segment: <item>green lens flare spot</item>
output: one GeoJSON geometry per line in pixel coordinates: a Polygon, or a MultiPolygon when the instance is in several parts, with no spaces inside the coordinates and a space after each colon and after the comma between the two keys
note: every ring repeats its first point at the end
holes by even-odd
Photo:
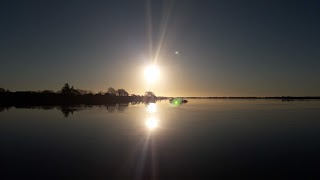
{"type": "Polygon", "coordinates": [[[181,98],[172,98],[171,100],[170,98],[170,103],[175,106],[178,106],[182,104],[183,102],[182,103],[183,99],[181,98]]]}

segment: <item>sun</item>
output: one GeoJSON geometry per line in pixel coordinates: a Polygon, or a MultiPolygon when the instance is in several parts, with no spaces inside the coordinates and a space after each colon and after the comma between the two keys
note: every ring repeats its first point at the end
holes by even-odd
{"type": "Polygon", "coordinates": [[[154,65],[153,65],[146,67],[146,68],[144,72],[145,77],[148,82],[150,83],[154,83],[159,77],[160,72],[159,71],[158,67],[154,65]]]}

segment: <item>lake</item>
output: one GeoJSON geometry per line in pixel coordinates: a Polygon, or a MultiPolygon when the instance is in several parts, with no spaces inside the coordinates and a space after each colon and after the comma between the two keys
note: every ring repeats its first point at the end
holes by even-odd
{"type": "Polygon", "coordinates": [[[1,168],[0,179],[135,179],[264,179],[319,179],[320,173],[320,100],[298,101],[264,100],[202,100],[190,99],[188,103],[173,107],[168,100],[149,104],[122,104],[114,106],[44,107],[38,107],[2,108],[0,114],[0,160],[1,168]]]}

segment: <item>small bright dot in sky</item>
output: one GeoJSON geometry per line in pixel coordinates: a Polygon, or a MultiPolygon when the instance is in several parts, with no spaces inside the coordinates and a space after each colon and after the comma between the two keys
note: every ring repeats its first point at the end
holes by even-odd
{"type": "Polygon", "coordinates": [[[177,51],[174,52],[176,53],[174,54],[179,55],[179,52],[177,51]]]}
{"type": "Polygon", "coordinates": [[[144,73],[146,78],[149,83],[153,83],[154,81],[158,79],[160,73],[159,72],[158,66],[157,68],[155,65],[151,65],[153,66],[149,66],[146,68],[144,73]]]}

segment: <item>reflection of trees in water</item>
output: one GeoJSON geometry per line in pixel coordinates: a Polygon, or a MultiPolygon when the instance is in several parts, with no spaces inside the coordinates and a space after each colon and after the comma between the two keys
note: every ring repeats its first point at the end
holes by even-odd
{"type": "Polygon", "coordinates": [[[108,105],[107,107],[107,111],[111,113],[116,111],[118,107],[118,104],[111,104],[113,105],[108,105]]]}
{"type": "Polygon", "coordinates": [[[120,105],[119,103],[118,110],[119,112],[123,112],[128,108],[129,104],[130,103],[121,103],[120,105]]]}
{"type": "Polygon", "coordinates": [[[47,110],[51,110],[55,108],[55,106],[43,106],[40,108],[39,109],[47,110]]]}
{"type": "Polygon", "coordinates": [[[123,112],[128,108],[129,104],[130,103],[121,103],[119,104],[113,104],[97,106],[90,105],[82,106],[60,106],[56,109],[58,109],[63,113],[65,117],[68,117],[71,113],[71,116],[74,112],[78,112],[81,111],[95,107],[99,107],[106,108],[109,113],[112,113],[116,111],[121,112],[123,112]]]}
{"type": "MultiPolygon", "coordinates": [[[[81,111],[87,108],[83,106],[60,106],[56,108],[61,111],[64,115],[66,118],[71,114],[75,113],[73,112],[81,111]]],[[[89,108],[90,108],[90,106],[86,107],[89,108]]]]}
{"type": "Polygon", "coordinates": [[[30,109],[43,110],[52,110],[56,108],[56,106],[14,106],[14,107],[19,109],[20,108],[30,109]]]}
{"type": "Polygon", "coordinates": [[[151,103],[156,103],[156,101],[146,101],[142,103],[146,106],[147,106],[151,103]]]}
{"type": "Polygon", "coordinates": [[[73,112],[78,111],[79,111],[83,110],[81,106],[14,106],[17,108],[35,109],[47,110],[51,110],[55,109],[55,108],[59,110],[63,113],[65,117],[67,117],[71,114],[69,113],[73,114],[73,112]]]}
{"type": "MultiPolygon", "coordinates": [[[[118,112],[123,112],[128,108],[129,104],[129,103],[118,103],[116,104],[109,104],[97,106],[98,105],[87,105],[69,106],[15,106],[13,107],[18,108],[34,109],[51,110],[56,109],[61,111],[64,116],[66,118],[73,114],[73,113],[81,111],[95,107],[103,108],[105,110],[106,108],[109,113],[118,112]]],[[[10,109],[12,106],[7,106],[9,107],[4,106],[0,106],[0,112],[10,109]]],[[[141,103],[130,103],[131,105],[139,104],[141,103]]]]}
{"type": "Polygon", "coordinates": [[[64,115],[66,118],[68,117],[70,113],[73,114],[74,110],[72,109],[62,107],[61,109],[58,108],[64,115]]]}
{"type": "Polygon", "coordinates": [[[129,104],[133,105],[136,105],[142,103],[140,101],[138,102],[132,102],[129,104]]]}
{"type": "Polygon", "coordinates": [[[123,112],[128,108],[129,104],[130,103],[119,103],[121,104],[116,104],[106,105],[107,109],[108,112],[112,113],[116,111],[121,112],[123,112]]]}
{"type": "Polygon", "coordinates": [[[54,106],[0,106],[0,112],[7,110],[8,110],[13,107],[17,108],[17,109],[21,108],[20,109],[22,108],[29,109],[36,109],[41,110],[39,109],[44,110],[51,110],[57,108],[54,106]]]}

